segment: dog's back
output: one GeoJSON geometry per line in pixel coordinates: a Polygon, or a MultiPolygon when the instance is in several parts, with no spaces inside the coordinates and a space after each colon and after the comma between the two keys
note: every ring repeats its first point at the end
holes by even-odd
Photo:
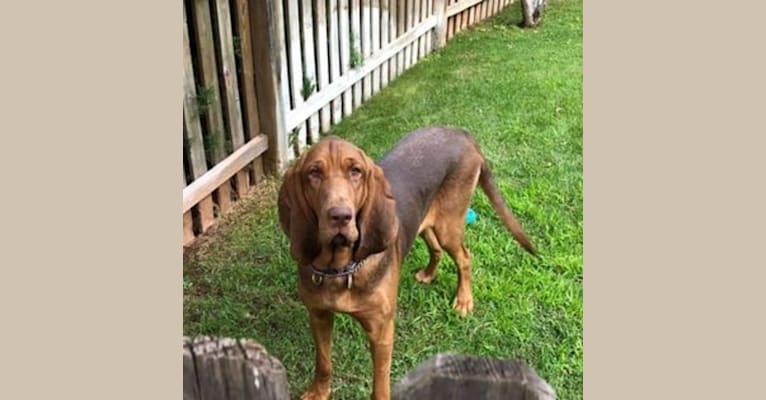
{"type": "Polygon", "coordinates": [[[481,156],[468,133],[462,130],[438,127],[427,127],[413,131],[402,139],[386,154],[378,162],[388,180],[397,203],[397,211],[400,221],[400,243],[405,255],[417,235],[419,226],[425,215],[434,196],[450,173],[459,166],[465,157],[481,156]]]}
{"type": "Polygon", "coordinates": [[[478,145],[467,131],[457,129],[438,127],[427,127],[413,131],[402,139],[386,154],[378,161],[391,187],[396,203],[400,226],[399,238],[402,257],[407,254],[414,241],[435,197],[441,191],[445,192],[443,196],[451,197],[462,194],[469,197],[465,200],[470,203],[470,198],[478,182],[490,199],[493,206],[508,229],[524,248],[534,255],[535,250],[496,188],[488,167],[478,145]],[[446,190],[449,185],[452,189],[446,190]]]}

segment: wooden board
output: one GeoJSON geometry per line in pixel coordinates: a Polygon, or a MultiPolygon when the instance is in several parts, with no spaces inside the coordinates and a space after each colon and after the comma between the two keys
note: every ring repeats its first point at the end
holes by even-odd
{"type": "MultiPolygon", "coordinates": [[[[458,14],[464,15],[466,14],[462,14],[464,11],[485,0],[462,0],[454,3],[447,8],[447,16],[450,16],[458,14]]],[[[466,21],[468,18],[466,15],[466,21]]]]}
{"type": "MultiPolygon", "coordinates": [[[[427,4],[427,0],[419,0],[419,10],[416,12],[418,24],[421,20],[426,18],[426,10],[425,8],[427,4]]],[[[418,54],[417,61],[421,60],[425,55],[425,42],[426,42],[425,38],[421,36],[418,40],[418,54]]]]}
{"type": "MultiPolygon", "coordinates": [[[[455,24],[456,22],[455,31],[456,34],[460,32],[462,29],[462,15],[461,13],[457,13],[455,16],[455,24]]],[[[456,4],[459,3],[459,0],[455,2],[456,4]]],[[[448,10],[448,16],[449,14],[449,8],[448,10]]]]}
{"type": "Polygon", "coordinates": [[[229,179],[236,173],[241,170],[250,163],[257,157],[264,153],[268,147],[268,138],[264,135],[258,135],[238,149],[223,161],[219,163],[213,168],[184,188],[183,193],[183,207],[182,212],[186,212],[199,201],[207,196],[229,179]]]}
{"type": "MultiPolygon", "coordinates": [[[[240,91],[243,111],[243,120],[245,131],[245,140],[249,140],[261,131],[261,127],[258,118],[258,99],[255,93],[255,78],[253,75],[253,58],[250,21],[248,10],[247,0],[236,0],[235,16],[237,19],[237,31],[239,35],[240,69],[242,76],[242,81],[240,87],[240,91]]],[[[237,172],[236,181],[237,197],[241,199],[247,195],[250,191],[250,172],[247,170],[237,172]]]]}
{"type": "Polygon", "coordinates": [[[213,22],[209,3],[204,0],[194,0],[194,23],[197,35],[196,40],[199,50],[199,57],[195,64],[200,71],[201,81],[197,83],[205,88],[212,96],[205,112],[207,122],[207,135],[213,138],[210,142],[214,144],[207,151],[210,157],[209,161],[214,164],[226,157],[225,144],[226,140],[219,86],[215,47],[213,33],[213,22]]]}
{"type": "Polygon", "coordinates": [[[467,29],[471,27],[472,23],[472,19],[471,12],[472,6],[467,8],[463,11],[464,29],[467,29]]]}
{"type": "Polygon", "coordinates": [[[201,400],[208,399],[237,400],[256,399],[289,400],[289,391],[286,372],[281,362],[267,353],[263,346],[253,341],[217,338],[203,336],[194,338],[183,337],[183,386],[184,400],[201,400]]]}
{"type": "MultiPolygon", "coordinates": [[[[389,5],[388,9],[389,13],[389,28],[388,30],[389,36],[387,44],[393,41],[397,38],[398,33],[397,29],[398,25],[398,4],[399,0],[389,0],[389,5]]],[[[389,61],[389,80],[392,81],[398,77],[398,55],[389,61]]]]}
{"type": "Polygon", "coordinates": [[[284,125],[285,107],[289,107],[289,101],[285,106],[285,99],[280,81],[286,82],[287,71],[283,70],[281,61],[284,56],[284,28],[282,24],[283,18],[281,1],[270,2],[248,1],[248,14],[250,18],[251,28],[252,47],[254,62],[256,90],[258,98],[259,120],[262,132],[268,136],[269,146],[266,154],[265,167],[270,173],[281,173],[286,164],[288,157],[287,153],[286,132],[284,125]]]}
{"type": "MultiPolygon", "coordinates": [[[[303,55],[303,59],[305,71],[304,75],[308,82],[314,87],[313,91],[309,96],[316,94],[318,80],[316,70],[315,56],[314,25],[312,12],[313,8],[313,0],[302,0],[302,18],[303,40],[304,50],[303,55]]],[[[312,114],[307,123],[307,142],[316,143],[319,138],[319,118],[318,114],[312,114]]]]}
{"type": "MultiPolygon", "coordinates": [[[[411,31],[413,27],[417,25],[416,12],[417,8],[418,0],[408,0],[408,20],[407,31],[411,31]]],[[[407,54],[406,64],[408,69],[415,65],[417,54],[418,48],[417,41],[409,46],[407,54]]]]}
{"type": "MultiPolygon", "coordinates": [[[[215,207],[212,196],[208,195],[197,202],[197,210],[199,214],[199,217],[201,232],[205,232],[214,224],[215,220],[215,213],[214,211],[215,207]]],[[[185,213],[187,210],[182,211],[185,213]]]]}
{"type": "MultiPolygon", "coordinates": [[[[447,29],[446,40],[449,40],[454,34],[454,17],[447,16],[446,10],[446,8],[444,13],[447,20],[447,29]]],[[[452,4],[453,0],[447,0],[447,7],[452,4]]]]}
{"type": "MultiPolygon", "coordinates": [[[[183,234],[182,245],[187,246],[192,243],[195,239],[195,235],[193,229],[193,217],[191,211],[183,212],[183,234]]],[[[186,187],[186,178],[182,175],[182,188],[186,187]]]]}
{"type": "Polygon", "coordinates": [[[183,371],[183,400],[201,400],[197,379],[197,373],[194,361],[194,357],[190,348],[190,342],[187,338],[183,338],[182,349],[183,371]]]}
{"type": "MultiPolygon", "coordinates": [[[[462,28],[462,15],[461,13],[457,13],[454,15],[455,23],[455,34],[456,34],[460,32],[462,28]]],[[[449,8],[448,10],[448,16],[449,14],[449,8]]]]}
{"type": "MultiPolygon", "coordinates": [[[[366,65],[369,58],[372,53],[370,14],[371,14],[371,0],[362,0],[362,20],[361,24],[362,36],[362,47],[363,65],[366,65]]],[[[370,76],[364,76],[362,91],[363,100],[366,101],[371,97],[372,91],[372,82],[370,76]]]]}
{"type": "MultiPolygon", "coordinates": [[[[405,33],[410,30],[413,9],[412,11],[412,4],[411,0],[402,0],[402,3],[400,5],[402,21],[401,20],[402,26],[399,35],[407,34],[405,33]]],[[[408,69],[409,69],[411,57],[410,54],[412,49],[408,46],[402,50],[401,59],[401,64],[400,73],[402,73],[408,69]]]]}
{"type": "Polygon", "coordinates": [[[462,399],[509,400],[555,400],[557,396],[554,389],[523,361],[519,360],[469,356],[443,353],[429,359],[410,371],[398,382],[394,384],[391,395],[391,400],[422,399],[462,399]]]}
{"type": "Polygon", "coordinates": [[[192,243],[195,239],[195,235],[193,231],[193,222],[192,215],[191,211],[186,211],[188,212],[183,213],[183,246],[187,246],[192,243]]]}
{"type": "MultiPolygon", "coordinates": [[[[226,145],[227,139],[226,130],[223,119],[223,107],[219,81],[213,30],[213,18],[209,2],[201,0],[194,0],[194,21],[197,35],[196,42],[199,49],[197,63],[201,78],[201,84],[211,97],[205,112],[207,123],[206,129],[211,145],[206,150],[209,162],[214,165],[226,157],[226,145]]],[[[202,222],[203,231],[213,224],[210,219],[212,213],[208,210],[200,210],[200,215],[205,218],[202,222]]],[[[218,192],[219,198],[228,198],[230,192],[227,186],[222,186],[218,192]]]]}
{"type": "MultiPolygon", "coordinates": [[[[381,34],[380,19],[380,4],[379,0],[375,0],[371,2],[370,14],[371,30],[371,49],[370,54],[374,54],[380,51],[380,38],[381,34]]],[[[376,94],[380,89],[381,81],[380,72],[380,68],[376,68],[371,73],[372,95],[376,94]]]]}
{"type": "Polygon", "coordinates": [[[476,24],[482,21],[483,20],[482,13],[482,7],[485,1],[487,0],[483,0],[483,1],[474,6],[475,14],[475,19],[474,24],[476,24]]]}
{"type": "Polygon", "coordinates": [[[224,398],[226,393],[226,382],[223,377],[218,361],[219,357],[213,357],[217,351],[217,343],[207,340],[199,339],[194,341],[190,347],[192,352],[198,379],[200,396],[203,399],[224,398]]]}
{"type": "MultiPolygon", "coordinates": [[[[361,26],[360,24],[362,0],[351,0],[351,39],[354,50],[353,52],[357,60],[357,64],[353,66],[353,69],[357,69],[361,67],[358,59],[361,57],[362,51],[362,37],[361,26]]],[[[353,85],[353,108],[356,109],[363,103],[362,95],[362,83],[358,82],[353,85]]]]}
{"type": "Polygon", "coordinates": [[[224,94],[223,102],[225,115],[227,121],[233,149],[241,147],[245,142],[239,91],[239,87],[234,50],[234,40],[231,21],[232,16],[228,0],[216,0],[216,17],[218,24],[220,57],[221,61],[221,74],[223,82],[224,94]]]}
{"type": "Polygon", "coordinates": [[[221,213],[219,216],[231,210],[232,204],[232,190],[231,181],[227,180],[221,184],[217,190],[218,196],[217,202],[221,213]]]}
{"type": "Polygon", "coordinates": [[[237,198],[240,199],[244,198],[250,191],[250,184],[249,169],[245,168],[247,169],[242,170],[237,173],[235,177],[236,179],[235,183],[236,187],[237,198]]]}
{"type": "MultiPolygon", "coordinates": [[[[412,0],[412,17],[411,24],[409,29],[411,30],[418,25],[419,21],[420,5],[420,0],[412,0]]],[[[419,37],[413,43],[411,47],[410,58],[410,67],[414,66],[417,62],[419,57],[419,37]]]]}
{"type": "MultiPolygon", "coordinates": [[[[429,46],[430,38],[424,35],[421,39],[421,59],[425,57],[429,52],[429,46]]],[[[430,0],[422,0],[421,15],[421,19],[424,19],[431,15],[430,6],[430,0]]]]}
{"type": "MultiPolygon", "coordinates": [[[[215,16],[217,21],[221,68],[220,74],[223,82],[223,108],[231,141],[232,150],[236,150],[245,143],[239,88],[234,50],[234,40],[232,26],[232,15],[229,0],[216,0],[215,16]]],[[[232,181],[225,181],[218,190],[218,203],[221,213],[227,213],[232,208],[232,181]]]]}
{"type": "MultiPolygon", "coordinates": [[[[380,48],[385,47],[390,42],[389,35],[390,20],[389,9],[389,0],[380,0],[380,15],[381,19],[380,28],[381,35],[380,42],[380,48]]],[[[389,82],[389,62],[384,62],[380,68],[380,84],[381,88],[386,87],[389,82]]]]}
{"type": "Polygon", "coordinates": [[[263,162],[263,157],[258,157],[251,163],[252,175],[252,186],[255,186],[263,180],[265,176],[263,162]]]}
{"type": "Polygon", "coordinates": [[[446,8],[448,4],[448,0],[434,0],[433,5],[434,13],[437,18],[438,23],[434,30],[432,42],[432,49],[437,49],[442,47],[446,44],[448,32],[448,19],[446,16],[446,8]]]}
{"type": "MultiPolygon", "coordinates": [[[[318,92],[323,90],[330,84],[329,65],[329,60],[327,46],[327,21],[325,1],[316,1],[316,27],[317,39],[315,48],[317,51],[317,72],[319,80],[318,87],[318,92]]],[[[331,113],[329,105],[324,105],[319,113],[320,117],[320,128],[322,132],[326,132],[330,130],[331,113]]]]}
{"type": "Polygon", "coordinates": [[[206,157],[204,146],[204,142],[197,104],[196,86],[190,48],[186,15],[184,10],[183,49],[183,61],[184,65],[183,78],[184,95],[183,104],[184,132],[188,146],[189,155],[189,162],[191,169],[192,178],[200,177],[207,170],[206,157]]]}
{"type": "Polygon", "coordinates": [[[254,74],[250,19],[248,13],[248,0],[236,0],[237,6],[235,10],[236,17],[238,21],[238,34],[240,45],[241,74],[242,78],[241,93],[241,98],[243,105],[244,115],[245,140],[249,140],[253,136],[261,132],[258,113],[258,103],[255,90],[255,79],[254,74]]]}
{"type": "MultiPolygon", "coordinates": [[[[340,11],[339,16],[340,52],[341,74],[343,76],[347,74],[350,69],[350,45],[351,47],[350,31],[349,0],[339,0],[338,6],[340,11]]],[[[342,101],[343,116],[345,117],[350,115],[353,109],[352,89],[348,89],[343,92],[342,101]]]]}
{"type": "MultiPolygon", "coordinates": [[[[329,25],[330,29],[329,36],[329,48],[330,70],[330,82],[334,82],[338,80],[340,76],[340,61],[339,40],[338,17],[338,0],[329,0],[329,25]]],[[[340,122],[342,118],[342,112],[340,92],[337,97],[333,99],[331,103],[332,115],[332,121],[334,125],[340,122]]]]}
{"type": "MultiPolygon", "coordinates": [[[[204,142],[200,120],[200,113],[197,106],[196,86],[192,61],[186,14],[184,9],[184,28],[183,33],[184,61],[184,101],[183,105],[184,125],[183,131],[187,141],[188,146],[191,177],[195,179],[203,175],[207,170],[206,156],[204,146],[204,142]]],[[[214,219],[212,198],[208,196],[197,208],[201,219],[200,226],[209,227],[214,219]]],[[[189,244],[194,238],[192,213],[184,211],[184,244],[189,244]]]]}
{"type": "MultiPolygon", "coordinates": [[[[287,0],[286,18],[285,22],[289,32],[286,44],[289,49],[289,64],[290,86],[293,109],[301,106],[304,102],[302,91],[304,80],[304,74],[301,50],[301,43],[300,34],[301,26],[299,16],[299,0],[287,0]]],[[[288,132],[291,138],[295,135],[293,140],[297,140],[298,149],[305,147],[306,143],[306,137],[305,122],[292,127],[288,132]]],[[[290,140],[291,145],[295,142],[290,140]]]]}
{"type": "MultiPolygon", "coordinates": [[[[403,36],[409,30],[407,14],[408,15],[409,6],[408,0],[399,0],[399,4],[398,8],[400,15],[399,21],[397,22],[398,28],[397,26],[398,33],[397,38],[403,36]]],[[[398,62],[399,63],[398,67],[400,75],[406,71],[408,63],[407,61],[408,57],[408,49],[406,48],[400,52],[398,62]]]]}

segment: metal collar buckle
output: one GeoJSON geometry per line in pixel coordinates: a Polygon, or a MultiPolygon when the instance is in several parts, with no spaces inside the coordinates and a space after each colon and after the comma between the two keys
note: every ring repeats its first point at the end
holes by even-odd
{"type": "Polygon", "coordinates": [[[313,283],[317,286],[320,286],[323,282],[325,277],[330,278],[343,277],[344,275],[347,279],[347,289],[351,289],[353,282],[353,273],[357,271],[364,264],[365,260],[353,261],[351,263],[341,270],[337,270],[333,268],[329,269],[319,269],[312,265],[312,274],[311,278],[313,283]]]}

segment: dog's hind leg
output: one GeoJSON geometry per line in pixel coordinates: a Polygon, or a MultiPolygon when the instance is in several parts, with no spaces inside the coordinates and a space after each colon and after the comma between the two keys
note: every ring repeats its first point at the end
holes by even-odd
{"type": "Polygon", "coordinates": [[[474,304],[471,287],[471,255],[464,243],[464,233],[466,217],[473,193],[478,181],[480,165],[472,166],[466,163],[460,171],[456,172],[440,199],[439,208],[439,215],[434,226],[434,231],[437,241],[455,262],[458,273],[458,285],[453,307],[461,316],[465,316],[473,310],[474,304]]]}
{"type": "Polygon", "coordinates": [[[453,303],[453,307],[461,316],[465,316],[473,310],[474,304],[471,287],[471,257],[470,253],[464,244],[463,226],[465,215],[459,220],[448,223],[439,224],[436,234],[443,248],[450,256],[456,264],[458,275],[458,284],[455,298],[453,303]]]}
{"type": "Polygon", "coordinates": [[[433,228],[426,228],[421,234],[428,247],[430,256],[429,263],[426,267],[416,273],[416,280],[422,283],[427,284],[431,283],[434,279],[436,277],[438,265],[442,257],[442,248],[434,232],[433,228]]]}

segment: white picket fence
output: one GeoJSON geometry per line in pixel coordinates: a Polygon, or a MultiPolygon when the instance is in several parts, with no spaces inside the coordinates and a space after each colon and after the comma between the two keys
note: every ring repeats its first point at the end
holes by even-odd
{"type": "Polygon", "coordinates": [[[407,70],[462,30],[512,5],[512,0],[183,0],[184,91],[183,108],[184,167],[183,212],[184,245],[188,244],[209,228],[268,173],[278,172],[306,146],[316,142],[319,137],[407,70]]]}
{"type": "Polygon", "coordinates": [[[411,0],[407,1],[387,0],[287,0],[273,2],[274,29],[278,37],[273,55],[278,60],[280,75],[278,88],[283,118],[282,126],[288,138],[283,160],[288,161],[307,145],[317,141],[320,133],[328,130],[408,69],[436,49],[442,46],[456,33],[498,12],[511,3],[511,0],[411,0]]]}

